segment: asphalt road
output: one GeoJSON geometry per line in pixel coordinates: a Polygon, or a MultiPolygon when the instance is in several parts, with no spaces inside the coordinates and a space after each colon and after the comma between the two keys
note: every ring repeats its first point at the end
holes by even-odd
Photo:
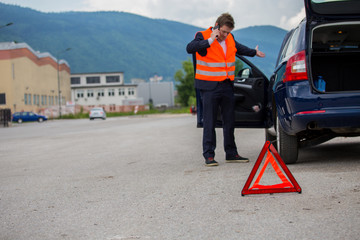
{"type": "MultiPolygon", "coordinates": [[[[264,144],[264,131],[260,129],[236,129],[236,140],[240,154],[251,158],[250,163],[225,163],[222,142],[222,131],[218,129],[218,146],[215,157],[221,166],[211,168],[205,167],[201,153],[202,130],[195,128],[195,117],[190,115],[158,115],[148,116],[110,118],[106,120],[59,120],[40,123],[13,124],[11,128],[0,128],[0,240],[46,240],[69,239],[74,240],[193,239],[334,239],[360,239],[360,138],[338,138],[318,146],[301,150],[298,164],[288,166],[302,189],[302,193],[279,193],[241,196],[241,191],[264,144]]],[[[266,184],[277,179],[271,168],[265,171],[262,181],[266,184]]]]}

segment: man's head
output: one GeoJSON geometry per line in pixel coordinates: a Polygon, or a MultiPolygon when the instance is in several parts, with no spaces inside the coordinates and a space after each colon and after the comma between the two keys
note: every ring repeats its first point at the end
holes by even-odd
{"type": "Polygon", "coordinates": [[[235,25],[233,17],[228,13],[222,13],[224,14],[220,15],[216,21],[215,26],[219,26],[220,27],[219,32],[220,30],[220,35],[218,36],[218,40],[222,41],[226,39],[228,35],[234,29],[235,25]]]}

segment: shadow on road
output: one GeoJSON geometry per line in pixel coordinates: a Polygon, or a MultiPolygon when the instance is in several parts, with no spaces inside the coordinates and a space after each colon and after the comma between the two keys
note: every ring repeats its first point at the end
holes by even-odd
{"type": "Polygon", "coordinates": [[[360,141],[355,142],[348,142],[334,143],[330,142],[322,144],[317,146],[306,148],[300,149],[299,156],[297,164],[320,163],[345,162],[360,162],[360,141]]]}

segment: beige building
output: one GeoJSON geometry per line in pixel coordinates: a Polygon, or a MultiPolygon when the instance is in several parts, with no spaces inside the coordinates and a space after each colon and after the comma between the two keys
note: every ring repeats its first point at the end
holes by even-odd
{"type": "Polygon", "coordinates": [[[20,111],[31,111],[44,114],[50,117],[57,117],[59,113],[66,114],[66,103],[71,100],[70,75],[70,68],[68,63],[63,60],[58,60],[48,53],[41,53],[35,51],[25,43],[1,42],[0,45],[0,109],[10,108],[12,113],[20,111]]]}

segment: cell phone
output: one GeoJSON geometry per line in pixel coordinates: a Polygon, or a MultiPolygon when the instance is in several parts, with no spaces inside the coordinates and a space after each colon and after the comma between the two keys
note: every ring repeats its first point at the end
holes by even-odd
{"type": "MultiPolygon", "coordinates": [[[[219,27],[221,26],[217,25],[212,29],[215,30],[221,28],[219,27]]],[[[216,39],[218,36],[219,35],[216,35],[216,39]]]]}

